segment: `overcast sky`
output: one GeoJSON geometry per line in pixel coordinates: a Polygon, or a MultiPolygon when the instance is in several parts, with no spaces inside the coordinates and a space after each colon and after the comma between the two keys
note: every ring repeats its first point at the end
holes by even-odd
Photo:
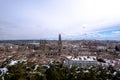
{"type": "Polygon", "coordinates": [[[58,39],[58,36],[59,32],[62,36],[62,39],[88,39],[107,40],[120,40],[120,0],[0,0],[0,40],[6,40],[29,39],[58,39]]]}

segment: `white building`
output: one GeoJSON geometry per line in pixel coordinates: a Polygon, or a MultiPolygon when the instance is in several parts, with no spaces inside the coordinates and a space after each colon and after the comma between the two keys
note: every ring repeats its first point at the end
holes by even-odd
{"type": "Polygon", "coordinates": [[[80,67],[89,66],[93,66],[91,65],[96,66],[97,65],[97,61],[96,56],[75,56],[77,57],[73,56],[66,56],[67,60],[64,61],[64,65],[73,66],[82,66],[80,67]]]}

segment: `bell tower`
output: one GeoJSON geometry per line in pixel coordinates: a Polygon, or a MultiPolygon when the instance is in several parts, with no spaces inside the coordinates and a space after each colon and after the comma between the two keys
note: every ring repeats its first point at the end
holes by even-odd
{"type": "Polygon", "coordinates": [[[61,34],[59,34],[58,41],[58,55],[60,55],[62,51],[62,45],[61,34]]]}

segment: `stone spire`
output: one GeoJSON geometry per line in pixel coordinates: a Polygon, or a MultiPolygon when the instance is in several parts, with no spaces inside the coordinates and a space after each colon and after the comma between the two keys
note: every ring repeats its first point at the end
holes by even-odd
{"type": "Polygon", "coordinates": [[[60,55],[62,50],[62,45],[61,34],[59,34],[58,43],[58,55],[60,55]]]}

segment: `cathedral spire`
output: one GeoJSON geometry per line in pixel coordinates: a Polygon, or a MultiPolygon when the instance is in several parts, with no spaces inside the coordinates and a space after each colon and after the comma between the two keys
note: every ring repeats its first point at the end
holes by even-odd
{"type": "Polygon", "coordinates": [[[61,34],[59,34],[58,43],[58,55],[60,55],[61,54],[62,46],[61,34]]]}

